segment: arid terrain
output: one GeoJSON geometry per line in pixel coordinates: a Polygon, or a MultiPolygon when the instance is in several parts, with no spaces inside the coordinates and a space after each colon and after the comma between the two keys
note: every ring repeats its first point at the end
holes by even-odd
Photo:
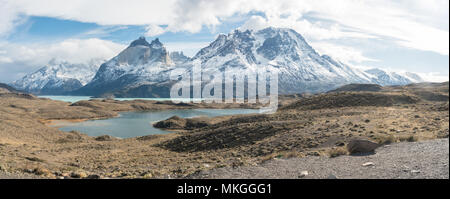
{"type": "Polygon", "coordinates": [[[228,179],[325,179],[449,179],[449,139],[436,139],[416,142],[404,142],[385,145],[377,149],[375,154],[353,156],[345,155],[334,158],[330,158],[325,156],[312,156],[301,158],[275,158],[260,164],[233,168],[233,167],[218,168],[210,170],[206,170],[189,176],[189,178],[228,179]]]}
{"type": "MultiPolygon", "coordinates": [[[[37,98],[32,95],[13,92],[3,88],[0,92],[0,178],[80,178],[178,178],[191,177],[208,170],[224,168],[245,168],[263,164],[274,159],[285,158],[321,157],[328,158],[347,154],[345,147],[349,141],[356,138],[367,139],[386,146],[397,142],[413,142],[430,140],[449,137],[449,82],[437,84],[422,83],[405,86],[379,87],[374,90],[374,86],[360,85],[348,86],[336,91],[322,94],[281,96],[279,110],[274,114],[260,114],[188,119],[174,118],[154,124],[156,127],[177,130],[170,134],[121,139],[108,136],[91,137],[79,132],[66,133],[48,125],[50,121],[59,120],[80,121],[84,120],[115,117],[121,111],[145,111],[171,109],[214,108],[254,108],[258,105],[234,104],[174,104],[170,102],[162,102],[138,100],[134,101],[99,100],[81,101],[73,104],[65,102],[37,98]]],[[[447,153],[443,152],[443,156],[447,155],[448,166],[448,144],[447,153]]]]}

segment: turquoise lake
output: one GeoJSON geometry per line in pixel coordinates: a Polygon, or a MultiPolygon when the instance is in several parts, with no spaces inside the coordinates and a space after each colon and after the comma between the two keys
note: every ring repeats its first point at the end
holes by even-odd
{"type": "MultiPolygon", "coordinates": [[[[100,99],[98,98],[93,98],[89,96],[50,96],[44,95],[42,96],[37,96],[40,98],[47,98],[49,99],[61,101],[68,102],[72,103],[84,100],[96,99],[100,99]]],[[[168,98],[114,98],[114,100],[124,101],[129,100],[145,100],[164,101],[169,101],[172,99],[168,98]]],[[[185,98],[187,99],[178,99],[176,100],[184,102],[188,102],[192,99],[188,98],[185,98]]]]}
{"type": "Polygon", "coordinates": [[[149,135],[156,134],[163,134],[171,132],[162,130],[153,127],[152,124],[158,121],[164,120],[176,115],[183,118],[189,118],[203,116],[209,117],[244,114],[259,113],[259,109],[193,109],[189,110],[170,110],[146,112],[129,112],[121,113],[119,117],[100,120],[92,120],[81,122],[66,122],[53,125],[58,126],[63,126],[58,128],[64,132],[76,131],[81,132],[91,136],[109,135],[121,138],[126,138],[149,135]]]}

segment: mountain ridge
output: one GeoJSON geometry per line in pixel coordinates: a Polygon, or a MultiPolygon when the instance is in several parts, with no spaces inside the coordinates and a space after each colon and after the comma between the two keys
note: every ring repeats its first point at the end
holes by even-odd
{"type": "Polygon", "coordinates": [[[102,60],[92,60],[86,64],[75,64],[62,60],[51,60],[48,64],[40,68],[36,71],[27,75],[20,79],[13,82],[11,85],[16,88],[28,92],[36,94],[52,94],[56,95],[67,94],[86,85],[92,78],[95,74],[102,60]]]}
{"type": "Polygon", "coordinates": [[[174,84],[170,80],[170,71],[179,68],[184,68],[190,71],[194,62],[199,60],[202,64],[202,70],[207,71],[217,70],[222,71],[227,69],[237,73],[250,69],[255,71],[267,66],[269,71],[279,73],[279,94],[308,93],[324,92],[335,89],[342,85],[355,83],[366,84],[393,85],[402,85],[424,81],[417,74],[411,73],[400,74],[396,73],[389,73],[380,69],[374,69],[363,71],[338,61],[327,55],[321,55],[313,49],[300,34],[291,29],[270,27],[259,31],[248,30],[242,31],[237,29],[227,34],[220,34],[207,46],[198,51],[193,58],[186,57],[182,52],[168,52],[163,44],[156,38],[149,43],[143,36],[131,42],[129,46],[113,58],[101,64],[91,81],[77,89],[70,91],[71,95],[138,97],[169,97],[170,87],[174,84]]]}

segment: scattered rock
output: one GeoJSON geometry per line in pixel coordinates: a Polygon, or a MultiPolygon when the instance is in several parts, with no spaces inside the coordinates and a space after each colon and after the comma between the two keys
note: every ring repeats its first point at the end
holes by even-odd
{"type": "Polygon", "coordinates": [[[366,140],[362,140],[356,139],[356,140],[349,141],[351,142],[347,145],[347,150],[348,150],[350,154],[365,153],[371,153],[375,151],[375,149],[379,147],[380,145],[376,143],[366,140]]]}
{"type": "Polygon", "coordinates": [[[72,172],[70,175],[70,177],[75,178],[86,178],[88,175],[83,171],[74,171],[76,172],[72,172]]]}
{"type": "Polygon", "coordinates": [[[411,173],[416,174],[421,173],[421,171],[417,170],[411,170],[411,173]]]}
{"type": "Polygon", "coordinates": [[[338,141],[334,144],[337,146],[345,146],[345,143],[342,141],[338,141]]]}
{"type": "Polygon", "coordinates": [[[87,175],[86,179],[99,179],[102,177],[96,174],[93,174],[88,176],[87,175]]]}
{"type": "Polygon", "coordinates": [[[335,175],[331,174],[326,178],[329,179],[338,179],[335,175]]]}
{"type": "Polygon", "coordinates": [[[49,176],[51,173],[49,170],[44,168],[38,167],[39,168],[35,168],[32,173],[36,174],[37,175],[49,176]]]}
{"type": "Polygon", "coordinates": [[[320,156],[320,153],[316,151],[311,151],[313,152],[309,152],[308,151],[307,156],[320,156]]]}
{"type": "Polygon", "coordinates": [[[143,178],[148,179],[149,178],[153,178],[153,174],[150,172],[146,172],[141,175],[142,177],[143,178]]]}
{"type": "Polygon", "coordinates": [[[308,176],[309,172],[308,174],[308,171],[304,171],[300,172],[299,178],[302,178],[308,176]]]}
{"type": "Polygon", "coordinates": [[[367,162],[361,165],[365,167],[371,166],[373,166],[376,165],[372,162],[367,162]]]}

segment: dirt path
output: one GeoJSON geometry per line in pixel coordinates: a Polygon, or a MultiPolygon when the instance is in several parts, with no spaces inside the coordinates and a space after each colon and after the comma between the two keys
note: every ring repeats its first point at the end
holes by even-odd
{"type": "Polygon", "coordinates": [[[284,159],[276,159],[268,161],[260,165],[236,168],[221,168],[202,172],[189,177],[194,178],[295,178],[300,178],[302,171],[307,171],[308,175],[303,178],[354,178],[396,179],[425,178],[430,178],[449,179],[449,139],[442,139],[429,141],[410,143],[400,143],[381,147],[377,149],[376,154],[365,156],[342,156],[335,158],[319,157],[315,157],[284,159]],[[370,165],[363,166],[366,162],[370,165]],[[369,162],[373,163],[371,167],[369,162]]]}

